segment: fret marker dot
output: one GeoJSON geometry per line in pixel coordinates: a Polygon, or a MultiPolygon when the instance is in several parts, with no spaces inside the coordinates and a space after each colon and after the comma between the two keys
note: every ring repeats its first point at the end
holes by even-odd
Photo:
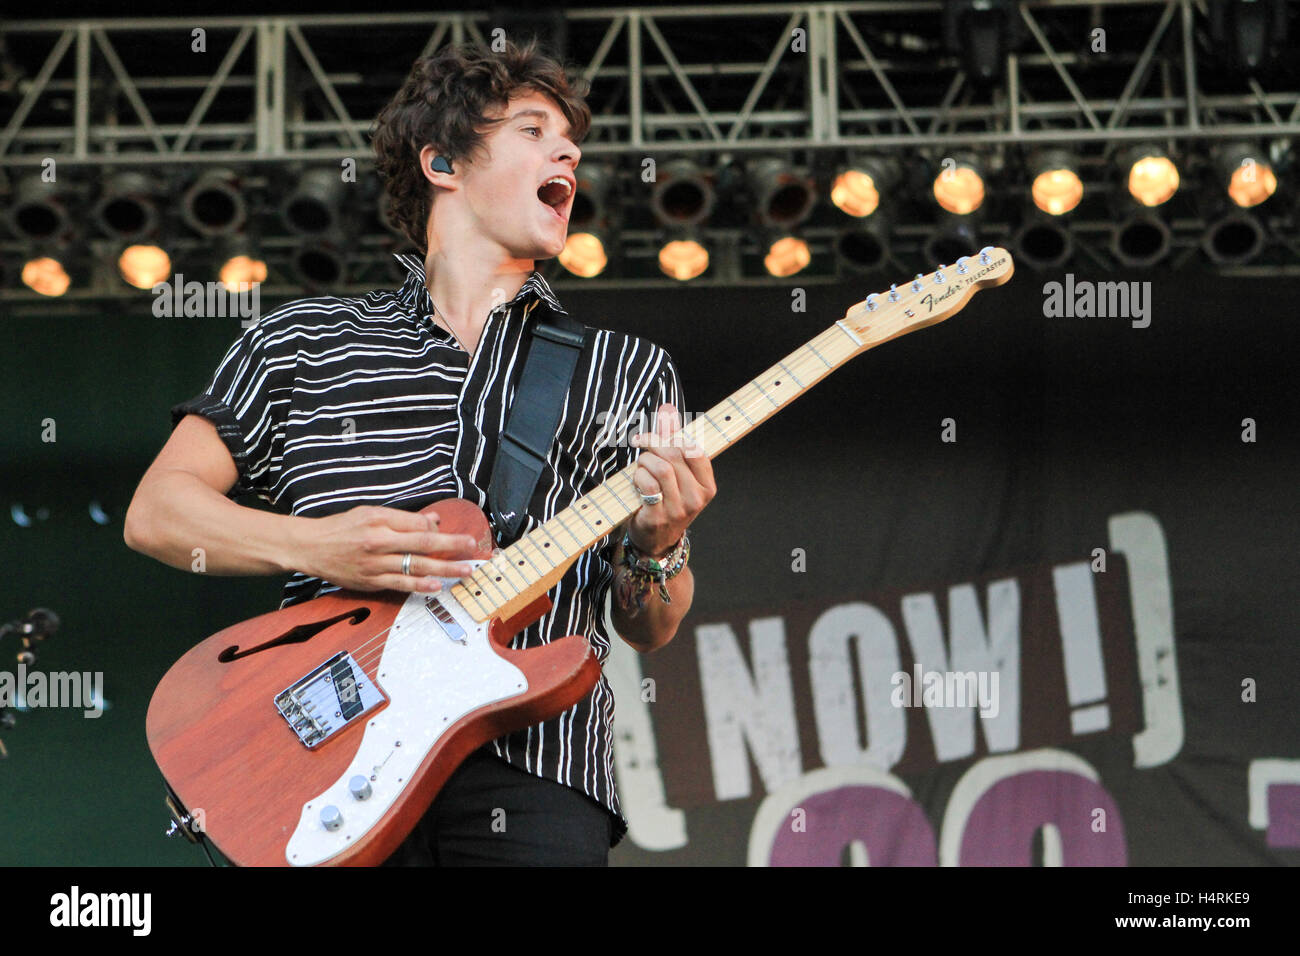
{"type": "Polygon", "coordinates": [[[518,566],[522,566],[524,565],[524,561],[522,560],[521,560],[517,562],[518,566]]]}
{"type": "Polygon", "coordinates": [[[728,415],[723,417],[725,421],[730,421],[732,416],[728,415]]]}
{"type": "Polygon", "coordinates": [[[494,580],[499,582],[500,581],[502,580],[501,576],[497,576],[494,580]]]}
{"type": "Polygon", "coordinates": [[[544,549],[549,547],[549,542],[547,542],[543,544],[544,549]]]}

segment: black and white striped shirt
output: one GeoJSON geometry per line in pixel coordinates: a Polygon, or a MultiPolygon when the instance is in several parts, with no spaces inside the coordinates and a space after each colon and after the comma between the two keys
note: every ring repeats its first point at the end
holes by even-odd
{"type": "MultiPolygon", "coordinates": [[[[400,289],[374,291],[360,297],[317,297],[293,301],[258,320],[232,345],[203,393],[172,408],[173,426],[190,412],[210,419],[233,456],[239,476],[229,495],[255,494],[283,513],[318,518],[368,503],[416,511],[441,498],[465,498],[485,509],[495,453],[526,355],[527,328],[549,309],[564,311],[540,272],[532,272],[513,300],[491,311],[473,357],[463,350],[451,334],[434,323],[422,260],[412,254],[397,256],[410,273],[400,289]]],[[[649,426],[662,402],[682,409],[680,380],[670,356],[658,345],[628,334],[588,327],[553,445],[518,536],[529,533],[634,460],[640,451],[610,436],[626,437],[649,426]]],[[[626,830],[613,780],[612,692],[603,675],[591,695],[558,718],[494,741],[496,752],[513,765],[581,791],[608,808],[617,820],[615,843],[626,830]]],[[[552,610],[515,636],[514,648],[533,647],[570,634],[585,634],[603,664],[611,648],[606,605],[613,576],[611,535],[580,556],[551,591],[552,610]]],[[[339,588],[296,571],[285,584],[281,608],[339,588]]],[[[501,547],[512,542],[496,532],[501,547]]]]}

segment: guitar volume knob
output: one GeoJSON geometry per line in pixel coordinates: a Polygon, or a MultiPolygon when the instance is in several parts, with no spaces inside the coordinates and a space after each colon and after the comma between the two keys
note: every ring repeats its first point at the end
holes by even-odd
{"type": "Polygon", "coordinates": [[[320,820],[325,829],[329,831],[336,831],[341,827],[343,820],[341,812],[335,805],[329,805],[322,809],[320,813],[320,820]]]}
{"type": "Polygon", "coordinates": [[[359,801],[368,799],[372,794],[372,789],[370,784],[366,777],[362,775],[357,775],[352,777],[349,783],[349,789],[352,796],[359,801]]]}

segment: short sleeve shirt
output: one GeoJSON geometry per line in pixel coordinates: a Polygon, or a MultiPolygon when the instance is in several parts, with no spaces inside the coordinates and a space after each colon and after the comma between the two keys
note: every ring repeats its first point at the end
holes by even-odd
{"type": "MultiPolygon", "coordinates": [[[[189,413],[210,419],[234,459],[239,477],[228,496],[256,495],[284,514],[318,518],[367,504],[417,511],[442,498],[466,498],[484,509],[497,447],[522,369],[530,328],[550,312],[565,312],[540,272],[533,271],[513,299],[491,311],[473,356],[435,322],[422,261],[414,255],[397,256],[408,276],[400,288],[353,297],[320,297],[295,300],[261,318],[232,343],[203,392],[171,409],[173,426],[189,413]]],[[[588,327],[547,461],[515,538],[532,531],[635,460],[639,452],[625,438],[651,428],[657,408],[665,402],[682,409],[682,389],[676,368],[665,349],[634,335],[588,327]]],[[[591,694],[557,718],[493,741],[497,755],[524,770],[574,788],[604,806],[616,820],[614,843],[627,831],[613,780],[613,695],[603,674],[591,694]]],[[[603,664],[612,642],[605,607],[613,577],[611,536],[607,534],[575,561],[550,593],[552,610],[517,634],[512,647],[535,647],[574,633],[585,635],[603,664]]],[[[339,588],[296,571],[283,587],[282,608],[339,588]]],[[[493,530],[501,547],[509,543],[498,529],[493,530]]]]}

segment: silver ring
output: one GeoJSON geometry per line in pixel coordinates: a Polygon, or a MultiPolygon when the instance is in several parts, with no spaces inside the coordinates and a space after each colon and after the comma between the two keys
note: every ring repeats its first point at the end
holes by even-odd
{"type": "Polygon", "coordinates": [[[409,575],[412,556],[412,554],[408,552],[404,556],[402,564],[402,569],[401,573],[404,575],[409,575]]]}
{"type": "Polygon", "coordinates": [[[651,506],[660,503],[663,499],[663,494],[660,492],[649,495],[642,492],[638,489],[643,505],[651,506]]]}

